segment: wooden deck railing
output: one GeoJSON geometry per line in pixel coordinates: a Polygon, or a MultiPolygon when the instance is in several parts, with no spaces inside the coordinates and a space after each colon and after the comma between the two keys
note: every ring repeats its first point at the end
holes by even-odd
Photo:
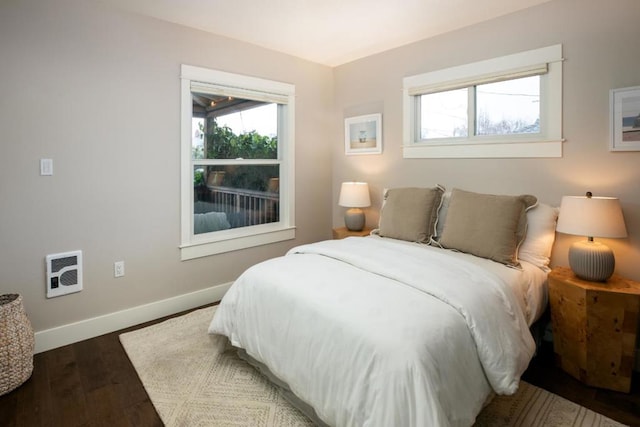
{"type": "Polygon", "coordinates": [[[256,225],[275,222],[279,221],[279,193],[275,192],[267,192],[234,188],[230,187],[208,186],[209,192],[208,201],[214,205],[216,211],[225,212],[232,227],[238,227],[256,225]]]}

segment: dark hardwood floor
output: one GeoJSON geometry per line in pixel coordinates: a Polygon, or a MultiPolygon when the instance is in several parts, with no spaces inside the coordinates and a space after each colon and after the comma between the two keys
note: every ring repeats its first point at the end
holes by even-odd
{"type": "MultiPolygon", "coordinates": [[[[167,319],[168,317],[35,355],[33,376],[17,389],[0,397],[0,426],[6,427],[13,426],[162,426],[162,423],[118,339],[120,333],[146,326],[167,319]]],[[[628,394],[586,387],[554,366],[550,343],[545,343],[522,378],[527,381],[623,423],[640,427],[640,378],[635,378],[632,392],[628,394]]]]}
{"type": "MultiPolygon", "coordinates": [[[[79,426],[159,426],[163,425],[126,354],[119,341],[118,335],[125,331],[137,329],[141,325],[34,355],[34,369],[31,378],[16,390],[0,397],[0,426],[62,426],[66,427],[79,426]]],[[[156,322],[148,322],[145,326],[156,322]]]]}
{"type": "Polygon", "coordinates": [[[528,369],[521,379],[609,417],[619,422],[636,427],[640,427],[640,374],[634,373],[631,392],[629,394],[586,386],[555,366],[552,342],[544,342],[538,354],[531,362],[528,369]]]}

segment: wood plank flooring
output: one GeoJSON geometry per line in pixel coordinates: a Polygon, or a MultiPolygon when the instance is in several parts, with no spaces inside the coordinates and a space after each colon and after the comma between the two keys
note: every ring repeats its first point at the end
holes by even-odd
{"type": "Polygon", "coordinates": [[[57,426],[65,427],[82,426],[159,426],[163,425],[126,354],[119,341],[118,334],[158,322],[164,318],[159,320],[34,355],[34,371],[30,379],[17,389],[0,397],[0,426],[6,427],[57,426]]]}
{"type": "MultiPolygon", "coordinates": [[[[65,427],[84,426],[151,426],[163,425],[118,339],[120,333],[150,325],[174,316],[165,318],[35,355],[33,376],[17,389],[0,397],[0,426],[6,427],[57,426],[65,427]]],[[[522,378],[529,382],[626,424],[640,427],[640,378],[635,378],[632,392],[628,394],[586,387],[554,366],[552,350],[547,342],[522,378]]]]}
{"type": "Polygon", "coordinates": [[[602,414],[622,423],[635,427],[640,427],[640,375],[636,372],[632,381],[632,389],[629,394],[586,386],[555,366],[552,343],[544,342],[538,354],[532,361],[522,378],[528,382],[602,414]]]}

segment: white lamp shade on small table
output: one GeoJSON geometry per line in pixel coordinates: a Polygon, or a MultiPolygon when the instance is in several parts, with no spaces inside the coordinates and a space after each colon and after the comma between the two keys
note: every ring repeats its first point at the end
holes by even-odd
{"type": "Polygon", "coordinates": [[[592,197],[590,192],[585,196],[566,196],[562,199],[556,231],[568,234],[587,236],[587,240],[579,241],[572,244],[569,251],[569,263],[573,271],[579,278],[590,281],[605,281],[613,274],[615,267],[615,258],[612,250],[605,245],[594,241],[592,237],[615,238],[621,238],[628,237],[619,200],[612,197],[592,197]]]}
{"type": "Polygon", "coordinates": [[[371,206],[368,183],[363,182],[342,182],[338,205],[349,208],[345,214],[345,224],[347,228],[352,231],[359,231],[363,229],[365,224],[365,215],[361,208],[371,206]]]}

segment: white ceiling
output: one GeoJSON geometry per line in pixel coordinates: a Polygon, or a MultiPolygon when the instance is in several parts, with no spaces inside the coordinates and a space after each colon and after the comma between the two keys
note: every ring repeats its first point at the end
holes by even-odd
{"type": "Polygon", "coordinates": [[[543,3],[551,0],[270,0],[103,0],[108,3],[129,11],[176,23],[250,43],[330,66],[335,66],[377,53],[543,3]]]}

